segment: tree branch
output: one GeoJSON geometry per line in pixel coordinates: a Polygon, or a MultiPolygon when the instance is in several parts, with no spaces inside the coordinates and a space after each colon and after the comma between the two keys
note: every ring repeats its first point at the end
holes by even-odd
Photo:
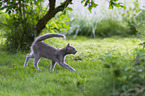
{"type": "Polygon", "coordinates": [[[64,10],[72,1],[73,0],[67,0],[64,2],[59,6],[55,9],[57,13],[58,12],[64,10]]]}
{"type": "Polygon", "coordinates": [[[56,0],[49,0],[49,5],[50,7],[47,13],[40,19],[39,20],[37,24],[36,25],[37,34],[35,35],[39,35],[41,32],[45,27],[45,26],[50,19],[54,17],[57,13],[65,9],[72,1],[73,0],[67,0],[64,2],[59,6],[55,8],[55,6],[56,0]]]}
{"type": "Polygon", "coordinates": [[[50,9],[48,10],[54,10],[55,8],[56,0],[49,0],[49,5],[50,9]]]}

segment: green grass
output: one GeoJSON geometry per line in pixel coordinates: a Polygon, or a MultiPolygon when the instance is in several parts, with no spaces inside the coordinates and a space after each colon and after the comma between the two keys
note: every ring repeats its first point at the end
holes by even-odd
{"type": "Polygon", "coordinates": [[[105,38],[94,38],[94,39],[83,37],[76,37],[76,39],[65,39],[67,40],[59,39],[51,39],[47,41],[50,44],[57,47],[63,47],[69,43],[73,44],[76,48],[78,52],[76,55],[70,55],[66,57],[66,62],[77,70],[72,72],[63,68],[56,64],[55,70],[53,72],[49,70],[50,65],[50,61],[42,58],[39,63],[39,68],[44,70],[40,72],[33,68],[33,60],[29,60],[29,65],[26,67],[22,67],[27,53],[21,53],[11,54],[6,52],[0,51],[0,96],[90,96],[111,96],[117,92],[118,92],[117,85],[117,81],[113,73],[108,69],[103,66],[106,64],[113,64],[118,67],[122,68],[126,68],[128,66],[133,66],[135,58],[137,48],[141,49],[137,44],[141,42],[140,40],[134,37],[126,38],[117,37],[105,38]]]}

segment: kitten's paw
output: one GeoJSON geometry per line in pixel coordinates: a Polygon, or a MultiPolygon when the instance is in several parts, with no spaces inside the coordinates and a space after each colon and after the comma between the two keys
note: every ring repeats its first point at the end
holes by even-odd
{"type": "Polygon", "coordinates": [[[77,71],[74,69],[70,70],[73,71],[77,71]]]}
{"type": "Polygon", "coordinates": [[[22,66],[26,67],[28,65],[25,64],[22,66]]]}
{"type": "Polygon", "coordinates": [[[43,71],[41,69],[37,69],[39,71],[43,71]]]}
{"type": "Polygon", "coordinates": [[[67,36],[63,35],[63,39],[66,39],[66,37],[67,36]]]}

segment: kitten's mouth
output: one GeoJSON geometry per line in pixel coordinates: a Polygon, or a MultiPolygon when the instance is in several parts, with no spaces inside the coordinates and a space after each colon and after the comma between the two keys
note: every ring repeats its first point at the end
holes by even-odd
{"type": "Polygon", "coordinates": [[[73,53],[76,54],[78,52],[76,51],[73,53]]]}

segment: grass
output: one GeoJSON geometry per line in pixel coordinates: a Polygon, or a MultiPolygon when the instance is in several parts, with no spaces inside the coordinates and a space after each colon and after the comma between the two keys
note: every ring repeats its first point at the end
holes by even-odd
{"type": "Polygon", "coordinates": [[[54,72],[50,71],[49,69],[50,65],[50,61],[42,58],[39,63],[39,68],[43,70],[42,72],[37,71],[33,66],[33,60],[30,60],[29,63],[28,67],[23,67],[23,65],[27,53],[21,53],[11,54],[6,52],[0,51],[0,96],[89,96],[87,95],[94,96],[112,96],[119,89],[116,89],[117,83],[113,73],[111,71],[104,67],[105,64],[115,64],[119,67],[124,68],[128,66],[132,66],[134,64],[134,60],[136,53],[136,48],[140,48],[136,45],[141,42],[139,39],[133,37],[127,38],[116,37],[106,38],[94,38],[94,39],[83,37],[76,37],[76,39],[65,39],[67,40],[59,39],[51,39],[47,41],[50,44],[57,47],[64,47],[68,42],[73,44],[76,48],[78,52],[76,55],[70,55],[66,57],[66,63],[67,63],[77,70],[74,72],[69,71],[63,68],[58,65],[56,65],[54,72]]]}

